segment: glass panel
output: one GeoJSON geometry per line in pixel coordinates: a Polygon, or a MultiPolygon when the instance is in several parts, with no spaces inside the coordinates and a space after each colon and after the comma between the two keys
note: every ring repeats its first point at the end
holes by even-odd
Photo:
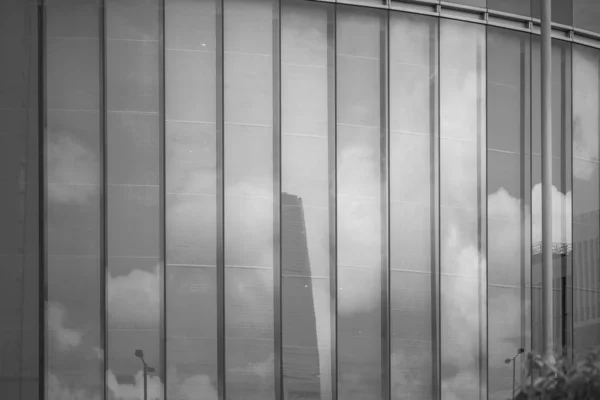
{"type": "Polygon", "coordinates": [[[326,400],[331,398],[331,342],[330,283],[329,170],[329,98],[336,95],[328,92],[328,75],[334,66],[328,63],[329,52],[333,49],[333,33],[328,28],[333,21],[333,6],[296,0],[285,0],[282,5],[282,62],[281,66],[282,96],[282,212],[282,303],[284,395],[286,399],[317,399],[326,400]]]}
{"type": "MultiPolygon", "coordinates": [[[[569,25],[573,24],[573,0],[552,0],[551,10],[552,16],[552,21],[560,24],[569,25]]],[[[540,18],[541,12],[541,5],[540,0],[531,0],[531,5],[532,9],[531,14],[533,18],[540,18]]]]}
{"type": "Polygon", "coordinates": [[[573,23],[575,27],[586,30],[596,32],[600,32],[600,3],[596,0],[573,0],[573,23]]]}
{"type": "MultiPolygon", "coordinates": [[[[504,360],[516,356],[520,347],[530,352],[529,333],[529,295],[528,290],[530,270],[530,236],[524,225],[529,221],[529,215],[522,210],[529,210],[529,205],[525,205],[524,179],[528,169],[526,165],[530,157],[526,143],[530,138],[529,118],[530,86],[530,42],[528,34],[489,27],[487,39],[487,91],[488,113],[487,149],[488,299],[488,321],[489,325],[488,360],[489,375],[488,380],[489,399],[504,400],[512,396],[512,365],[505,364],[504,360]]],[[[517,374],[516,383],[517,387],[526,373],[525,364],[526,358],[524,354],[515,358],[517,374]]]]}
{"type": "Polygon", "coordinates": [[[159,44],[157,37],[159,18],[159,0],[131,1],[107,0],[107,9],[107,144],[107,263],[108,273],[107,282],[108,336],[107,383],[109,396],[141,398],[143,391],[144,362],[154,370],[148,370],[148,399],[162,399],[164,373],[160,359],[162,266],[160,260],[160,209],[159,164],[160,160],[159,137],[159,44]],[[143,361],[135,354],[137,349],[142,351],[143,361]]]}
{"type": "Polygon", "coordinates": [[[216,28],[218,0],[167,0],[165,4],[165,24],[166,56],[165,61],[166,107],[166,264],[167,344],[166,364],[168,397],[174,399],[199,398],[209,400],[217,400],[217,303],[216,261],[217,213],[216,186],[217,179],[216,160],[216,28]]]}
{"type": "Polygon", "coordinates": [[[53,397],[55,392],[70,393],[80,392],[91,398],[102,395],[103,389],[103,355],[101,317],[104,309],[101,301],[103,269],[100,264],[101,206],[101,178],[102,158],[100,124],[100,82],[99,1],[52,0],[46,6],[48,11],[47,52],[47,185],[47,251],[48,297],[47,316],[48,342],[48,396],[53,397]],[[80,18],[88,21],[89,25],[80,25],[80,18]]]}
{"type": "Polygon", "coordinates": [[[529,16],[531,12],[531,0],[488,0],[487,3],[488,9],[493,10],[516,14],[522,15],[529,16]]]}
{"type": "Polygon", "coordinates": [[[432,398],[431,275],[431,146],[437,123],[435,110],[437,106],[436,91],[437,80],[438,24],[437,19],[393,12],[390,21],[390,229],[391,275],[392,399],[428,399],[432,398]]]}
{"type": "Polygon", "coordinates": [[[33,1],[8,0],[0,2],[0,54],[6,55],[0,63],[0,270],[0,392],[3,398],[19,400],[35,400],[39,398],[39,343],[40,337],[39,314],[39,232],[38,149],[37,36],[37,6],[33,1]]]}
{"type": "MultiPolygon", "coordinates": [[[[552,149],[553,153],[552,224],[554,294],[554,331],[555,351],[560,352],[571,345],[570,328],[571,309],[570,302],[571,296],[568,290],[571,279],[571,159],[571,45],[556,39],[552,45],[552,149]],[[562,318],[564,310],[568,318],[562,318]]],[[[540,40],[535,35],[532,40],[532,198],[532,344],[534,351],[540,351],[542,330],[541,297],[541,134],[541,91],[540,40]]]]}
{"type": "Polygon", "coordinates": [[[360,8],[337,6],[337,173],[338,303],[338,397],[345,399],[379,399],[382,395],[382,297],[382,261],[381,192],[382,188],[381,153],[382,100],[383,56],[386,13],[360,8]]]}
{"type": "Polygon", "coordinates": [[[485,311],[480,308],[485,302],[481,286],[485,280],[485,259],[481,247],[481,188],[485,164],[485,154],[480,154],[485,138],[486,112],[485,107],[485,27],[478,25],[448,20],[441,20],[440,79],[441,113],[440,128],[440,150],[441,254],[441,299],[441,357],[442,399],[479,397],[481,368],[479,359],[485,333],[485,311]]]}
{"type": "Polygon", "coordinates": [[[273,24],[275,0],[226,0],[224,4],[225,68],[224,72],[225,86],[225,157],[225,278],[227,394],[229,399],[266,400],[274,398],[274,351],[273,264],[274,258],[273,217],[274,213],[273,192],[273,24]]]}
{"type": "Polygon", "coordinates": [[[598,152],[600,127],[599,123],[600,97],[600,51],[575,44],[573,48],[573,270],[573,303],[574,345],[576,352],[583,352],[600,344],[600,283],[599,266],[600,222],[599,218],[600,188],[599,161],[598,152]]]}

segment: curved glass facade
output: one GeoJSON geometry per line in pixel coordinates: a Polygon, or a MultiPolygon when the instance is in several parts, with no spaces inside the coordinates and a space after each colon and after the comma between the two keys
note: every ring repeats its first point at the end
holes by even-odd
{"type": "MultiPolygon", "coordinates": [[[[276,0],[46,0],[42,3],[11,0],[0,5],[1,53],[10,55],[0,69],[0,179],[4,185],[0,200],[0,392],[19,400],[338,400],[405,400],[506,399],[512,395],[513,369],[505,360],[523,350],[541,351],[541,50],[536,28],[540,1],[478,0],[405,2],[276,0]]],[[[600,41],[594,41],[599,10],[592,0],[553,1],[556,38],[552,42],[552,81],[554,338],[557,352],[573,356],[600,345],[600,41]]],[[[516,385],[527,380],[525,355],[516,359],[516,385]]]]}

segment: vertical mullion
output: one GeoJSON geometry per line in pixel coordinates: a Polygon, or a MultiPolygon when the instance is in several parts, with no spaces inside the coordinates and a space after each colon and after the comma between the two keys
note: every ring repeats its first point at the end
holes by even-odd
{"type": "MultiPolygon", "coordinates": [[[[574,328],[573,315],[573,292],[572,288],[573,276],[573,225],[573,215],[574,205],[571,200],[571,207],[566,211],[570,214],[568,220],[572,224],[569,228],[570,236],[566,238],[566,242],[571,246],[567,256],[567,274],[566,283],[567,297],[566,301],[567,307],[566,313],[568,317],[567,332],[567,353],[571,360],[574,356],[573,335],[574,328]]],[[[567,184],[568,192],[573,193],[573,105],[573,99],[572,95],[573,83],[573,54],[572,50],[573,46],[569,44],[569,53],[568,51],[569,62],[566,63],[568,70],[567,90],[565,92],[565,96],[567,100],[567,109],[566,122],[568,129],[568,133],[566,143],[568,147],[567,153],[570,159],[567,165],[569,169],[567,172],[568,186],[567,184]]]]}
{"type": "MultiPolygon", "coordinates": [[[[521,166],[521,191],[523,200],[521,206],[521,235],[522,239],[521,252],[521,302],[522,306],[521,319],[521,328],[523,333],[520,346],[526,350],[532,349],[531,320],[531,272],[531,257],[532,239],[531,234],[532,230],[531,203],[531,173],[532,169],[531,146],[531,99],[529,95],[531,90],[531,44],[530,35],[521,40],[521,83],[520,87],[521,119],[521,154],[520,158],[521,166]]],[[[521,368],[521,381],[526,380],[526,370],[521,368]]]]}
{"type": "Polygon", "coordinates": [[[217,5],[216,16],[216,94],[217,98],[216,111],[216,167],[217,171],[216,178],[217,194],[216,198],[217,206],[217,252],[216,256],[217,264],[217,349],[218,400],[226,400],[226,386],[225,382],[226,376],[225,347],[226,343],[225,336],[225,257],[224,224],[224,68],[224,0],[219,0],[217,5]]]}
{"type": "Polygon", "coordinates": [[[167,337],[166,308],[166,242],[166,173],[165,132],[165,21],[165,0],[159,0],[159,161],[159,206],[160,220],[159,224],[160,250],[160,259],[162,266],[162,271],[158,273],[161,278],[161,283],[160,296],[161,300],[160,317],[160,354],[159,358],[160,370],[160,376],[163,383],[163,398],[167,399],[166,348],[167,337]]]}
{"type": "Polygon", "coordinates": [[[481,74],[477,80],[477,92],[480,97],[477,115],[479,132],[477,136],[478,144],[477,154],[478,162],[478,175],[477,182],[479,186],[478,195],[478,202],[479,214],[478,223],[479,257],[478,261],[479,275],[479,371],[480,400],[488,399],[488,342],[487,333],[488,329],[487,310],[488,301],[487,288],[488,283],[487,264],[487,143],[487,77],[485,69],[487,64],[487,42],[488,30],[486,26],[483,41],[485,48],[481,55],[481,46],[477,45],[477,73],[481,74]]]}
{"type": "Polygon", "coordinates": [[[46,207],[47,203],[46,186],[47,179],[46,174],[46,129],[47,125],[46,114],[46,54],[46,25],[45,0],[38,0],[37,7],[37,36],[38,42],[37,53],[38,69],[37,73],[38,97],[38,189],[39,202],[38,207],[39,283],[39,346],[38,350],[39,368],[39,400],[46,399],[45,391],[47,385],[46,344],[47,340],[46,307],[48,295],[47,275],[46,216],[46,207]]]}
{"type": "Polygon", "coordinates": [[[441,399],[441,360],[440,307],[440,250],[439,246],[440,240],[440,145],[439,125],[440,121],[439,115],[440,99],[439,93],[440,87],[439,71],[440,41],[440,20],[436,18],[436,23],[432,25],[431,37],[436,39],[434,44],[430,43],[430,78],[430,93],[430,107],[431,111],[430,128],[431,137],[430,146],[430,160],[432,167],[430,173],[430,182],[431,186],[430,203],[431,207],[430,214],[431,268],[431,296],[432,362],[432,399],[437,400],[441,399]]]}
{"type": "Polygon", "coordinates": [[[380,200],[381,212],[381,298],[381,329],[382,341],[381,346],[382,390],[382,398],[386,400],[390,399],[391,391],[391,380],[390,361],[391,357],[390,322],[390,301],[389,236],[389,149],[388,143],[389,125],[389,114],[388,110],[389,100],[388,80],[389,70],[389,12],[385,11],[384,17],[380,17],[380,150],[381,196],[380,200]]]}
{"type": "Polygon", "coordinates": [[[281,21],[281,0],[273,0],[273,24],[272,29],[273,39],[272,63],[273,93],[273,135],[273,248],[274,310],[274,360],[275,400],[283,400],[284,396],[283,392],[282,333],[282,279],[281,258],[282,254],[281,247],[281,45],[280,41],[281,21]]]}
{"type": "Polygon", "coordinates": [[[101,336],[100,341],[103,353],[102,364],[102,399],[107,400],[108,397],[106,379],[107,375],[106,361],[108,358],[107,299],[107,283],[108,279],[107,252],[107,148],[107,105],[106,86],[107,80],[106,53],[107,55],[106,28],[107,17],[106,8],[106,0],[101,0],[100,19],[99,27],[100,53],[100,111],[101,169],[100,189],[101,193],[100,226],[100,263],[101,299],[100,303],[101,321],[101,336]]]}
{"type": "Polygon", "coordinates": [[[329,178],[328,182],[329,196],[329,261],[330,283],[330,298],[331,374],[331,400],[337,400],[337,275],[337,115],[336,102],[337,96],[336,79],[337,75],[336,70],[337,66],[336,61],[337,46],[336,41],[336,25],[337,5],[333,5],[328,11],[327,37],[328,43],[328,69],[327,74],[328,96],[328,163],[329,178]]]}

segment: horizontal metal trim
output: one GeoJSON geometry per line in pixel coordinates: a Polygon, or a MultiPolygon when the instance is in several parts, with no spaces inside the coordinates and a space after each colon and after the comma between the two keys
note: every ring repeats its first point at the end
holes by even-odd
{"type": "MultiPolygon", "coordinates": [[[[389,5],[380,4],[376,4],[364,2],[362,2],[359,0],[337,0],[336,4],[348,5],[352,6],[365,7],[376,9],[389,9],[389,5]]],[[[331,2],[320,0],[323,2],[329,3],[331,2]]]]}

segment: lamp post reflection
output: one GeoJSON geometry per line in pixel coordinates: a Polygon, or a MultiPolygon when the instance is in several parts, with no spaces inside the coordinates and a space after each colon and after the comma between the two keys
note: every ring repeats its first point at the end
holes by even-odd
{"type": "Polygon", "coordinates": [[[518,356],[524,352],[524,348],[519,348],[517,354],[511,358],[507,358],[505,361],[506,365],[512,361],[513,366],[512,383],[512,399],[514,400],[515,398],[515,360],[518,356]]]}
{"type": "Polygon", "coordinates": [[[143,400],[147,400],[147,374],[150,373],[154,372],[155,370],[154,368],[147,365],[144,359],[144,355],[142,350],[137,349],[136,351],[135,349],[135,356],[138,357],[142,361],[143,365],[143,400]]]}

